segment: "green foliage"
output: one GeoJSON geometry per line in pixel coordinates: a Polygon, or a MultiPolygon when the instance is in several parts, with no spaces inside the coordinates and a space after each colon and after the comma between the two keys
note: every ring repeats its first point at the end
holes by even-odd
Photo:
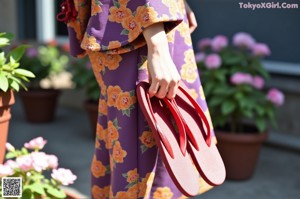
{"type": "Polygon", "coordinates": [[[245,121],[252,122],[260,132],[264,132],[266,130],[268,121],[275,125],[275,114],[276,106],[267,99],[264,89],[255,87],[252,82],[236,84],[231,81],[232,76],[238,72],[254,77],[258,76],[263,79],[263,82],[271,78],[261,63],[262,56],[254,56],[250,50],[245,48],[225,45],[225,47],[218,51],[214,51],[209,47],[203,48],[204,58],[200,60],[199,59],[197,64],[200,70],[200,75],[206,97],[215,128],[224,128],[225,125],[230,127],[231,132],[241,132],[245,121]],[[221,65],[216,67],[207,67],[206,57],[212,54],[217,55],[221,61],[221,65]]]}
{"type": "Polygon", "coordinates": [[[65,51],[64,51],[62,46],[57,45],[56,42],[52,42],[43,44],[33,45],[26,49],[26,51],[24,55],[20,61],[22,67],[33,72],[37,77],[33,80],[29,87],[40,87],[40,81],[51,76],[59,73],[63,71],[66,67],[69,61],[69,57],[67,56],[65,51]]]}
{"type": "Polygon", "coordinates": [[[20,68],[20,64],[19,62],[28,46],[26,45],[21,45],[13,49],[5,55],[5,53],[2,48],[10,45],[10,43],[14,36],[13,34],[3,32],[1,33],[0,34],[0,91],[4,91],[5,92],[10,89],[12,89],[19,92],[20,86],[24,88],[25,90],[27,89],[24,83],[29,82],[29,78],[33,78],[36,76],[29,70],[25,70],[27,69],[20,68]]]}
{"type": "Polygon", "coordinates": [[[100,93],[99,86],[94,75],[93,71],[91,67],[91,63],[90,63],[88,58],[84,57],[86,58],[77,59],[73,60],[70,65],[70,70],[73,75],[72,81],[75,83],[76,88],[84,88],[88,99],[93,101],[98,102],[99,97],[100,93]]]}

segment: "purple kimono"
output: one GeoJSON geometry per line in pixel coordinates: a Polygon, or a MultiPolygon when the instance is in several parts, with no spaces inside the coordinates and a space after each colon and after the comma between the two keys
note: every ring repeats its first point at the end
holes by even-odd
{"type": "MultiPolygon", "coordinates": [[[[92,177],[92,183],[91,192],[94,199],[130,199],[145,198],[162,199],[185,198],[173,184],[161,160],[152,134],[137,103],[135,88],[138,81],[148,79],[147,62],[147,48],[142,33],[143,29],[155,23],[163,22],[166,30],[171,55],[184,83],[188,86],[192,95],[198,102],[204,110],[212,128],[210,117],[201,85],[192,47],[192,43],[185,11],[184,0],[73,0],[77,14],[76,19],[68,21],[69,35],[72,55],[81,57],[87,54],[90,59],[95,76],[100,86],[99,113],[97,128],[97,134],[95,142],[95,151],[91,169],[92,177]]],[[[200,183],[199,194],[211,188],[199,177],[200,183]]]]}

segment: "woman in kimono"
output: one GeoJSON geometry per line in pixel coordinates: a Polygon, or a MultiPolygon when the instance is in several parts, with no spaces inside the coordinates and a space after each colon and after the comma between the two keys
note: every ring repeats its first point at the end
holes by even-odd
{"type": "MultiPolygon", "coordinates": [[[[151,85],[149,91],[151,96],[174,98],[180,80],[184,81],[192,95],[201,106],[210,121],[210,118],[202,88],[200,82],[194,56],[190,34],[197,26],[194,14],[184,0],[68,0],[64,5],[63,10],[68,17],[65,21],[68,27],[71,49],[71,54],[78,57],[89,56],[95,76],[100,86],[99,113],[94,155],[91,168],[92,178],[91,194],[93,199],[126,199],[149,198],[159,199],[186,198],[177,189],[170,178],[161,160],[150,129],[137,103],[135,92],[136,84],[140,81],[150,79],[151,85]]],[[[199,177],[202,185],[199,189],[199,194],[211,188],[199,177]]]]}

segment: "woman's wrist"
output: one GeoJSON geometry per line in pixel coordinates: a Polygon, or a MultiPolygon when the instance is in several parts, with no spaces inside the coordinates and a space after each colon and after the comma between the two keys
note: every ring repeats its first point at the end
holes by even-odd
{"type": "Polygon", "coordinates": [[[168,42],[167,37],[165,32],[163,23],[156,23],[146,28],[143,32],[143,34],[147,44],[149,50],[157,51],[161,49],[162,50],[166,50],[163,48],[168,46],[168,42]]]}

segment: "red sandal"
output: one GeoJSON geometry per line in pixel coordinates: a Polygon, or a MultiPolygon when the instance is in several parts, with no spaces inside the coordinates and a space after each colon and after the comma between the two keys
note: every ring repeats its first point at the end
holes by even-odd
{"type": "Polygon", "coordinates": [[[172,102],[176,108],[178,113],[182,119],[188,137],[187,148],[188,152],[190,153],[195,165],[201,176],[207,183],[213,186],[217,186],[223,183],[226,176],[226,172],[225,167],[223,161],[215,144],[211,138],[211,130],[210,125],[202,109],[189,93],[187,91],[185,85],[181,82],[179,86],[177,94],[175,98],[172,102]],[[195,144],[195,139],[198,145],[197,147],[195,144]]]}
{"type": "Polygon", "coordinates": [[[188,197],[192,197],[198,194],[200,185],[198,172],[197,172],[190,156],[186,151],[187,138],[183,122],[176,112],[174,108],[168,108],[168,102],[166,98],[162,100],[153,96],[150,100],[148,90],[150,85],[146,82],[140,82],[137,86],[136,90],[137,92],[137,98],[141,109],[153,133],[156,143],[165,166],[170,176],[174,183],[181,192],[188,197]],[[177,129],[175,128],[171,118],[173,118],[177,126],[177,129]]]}

